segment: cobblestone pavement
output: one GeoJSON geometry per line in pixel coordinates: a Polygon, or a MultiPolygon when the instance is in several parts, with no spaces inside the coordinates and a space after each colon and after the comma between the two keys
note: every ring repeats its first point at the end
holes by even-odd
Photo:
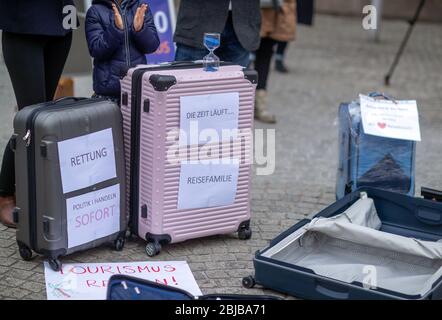
{"type": "MultiPolygon", "coordinates": [[[[250,290],[241,288],[241,277],[253,273],[252,258],[255,251],[266,246],[271,239],[303,217],[317,212],[334,200],[335,169],[337,162],[337,109],[340,102],[356,98],[359,92],[366,93],[377,90],[405,99],[418,99],[423,142],[417,145],[417,191],[421,185],[442,188],[441,134],[442,124],[442,24],[417,24],[394,78],[391,88],[382,87],[383,77],[408,26],[403,21],[384,21],[381,43],[371,43],[368,33],[361,28],[360,20],[340,17],[318,16],[314,28],[299,27],[298,40],[290,45],[287,62],[292,72],[287,75],[272,74],[270,84],[270,101],[279,121],[276,127],[276,171],[272,176],[254,176],[252,189],[253,229],[253,239],[245,242],[238,240],[235,235],[209,237],[166,246],[156,260],[187,260],[203,293],[246,293],[251,294],[276,293],[258,288],[250,290]]],[[[38,258],[30,262],[23,262],[17,254],[14,231],[0,227],[0,299],[46,299],[42,259],[38,258]]],[[[123,252],[116,252],[104,247],[70,256],[63,262],[96,262],[141,261],[146,259],[143,241],[128,242],[123,252]]],[[[0,60],[0,103],[2,110],[2,120],[0,124],[0,143],[2,148],[10,134],[14,103],[11,87],[3,64],[0,60]]],[[[89,90],[84,84],[79,87],[84,92],[89,90]]],[[[259,128],[274,127],[257,124],[259,128]]],[[[79,79],[78,83],[84,83],[84,79],[79,79]]]]}

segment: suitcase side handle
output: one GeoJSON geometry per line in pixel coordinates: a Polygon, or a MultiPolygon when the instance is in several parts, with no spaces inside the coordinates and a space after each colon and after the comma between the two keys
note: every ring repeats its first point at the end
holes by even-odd
{"type": "Polygon", "coordinates": [[[337,284],[331,283],[324,283],[321,281],[317,279],[316,281],[315,279],[315,288],[316,292],[325,297],[330,299],[343,300],[348,300],[350,295],[347,288],[343,286],[337,284]]]}
{"type": "Polygon", "coordinates": [[[88,99],[89,98],[81,97],[63,97],[58,99],[57,99],[52,102],[55,104],[56,104],[67,101],[72,102],[76,102],[88,99]]]}

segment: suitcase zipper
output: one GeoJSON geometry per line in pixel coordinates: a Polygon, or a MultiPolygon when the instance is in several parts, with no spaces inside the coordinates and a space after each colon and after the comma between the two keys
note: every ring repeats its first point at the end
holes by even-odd
{"type": "Polygon", "coordinates": [[[28,129],[26,132],[25,136],[23,137],[23,141],[27,142],[26,143],[26,147],[29,147],[31,140],[31,131],[28,129]]]}
{"type": "Polygon", "coordinates": [[[130,211],[129,228],[132,233],[138,234],[138,230],[139,198],[138,194],[139,188],[138,180],[139,166],[140,132],[141,122],[140,117],[141,109],[142,79],[144,73],[150,69],[144,68],[142,69],[137,69],[133,74],[132,84],[131,111],[132,115],[131,122],[131,151],[130,157],[131,161],[130,184],[130,211]]]}
{"type": "Polygon", "coordinates": [[[125,7],[124,11],[118,3],[119,2],[114,2],[116,5],[122,17],[122,18],[124,25],[125,46],[126,65],[128,69],[129,68],[130,68],[131,61],[130,56],[129,39],[129,35],[127,19],[127,8],[125,7]]]}

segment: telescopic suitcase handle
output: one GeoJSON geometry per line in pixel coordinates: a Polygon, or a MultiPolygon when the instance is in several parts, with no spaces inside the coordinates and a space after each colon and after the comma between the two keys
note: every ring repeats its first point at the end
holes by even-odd
{"type": "Polygon", "coordinates": [[[59,104],[57,103],[68,101],[76,102],[88,99],[89,98],[81,97],[63,97],[53,101],[54,104],[59,104]]]}

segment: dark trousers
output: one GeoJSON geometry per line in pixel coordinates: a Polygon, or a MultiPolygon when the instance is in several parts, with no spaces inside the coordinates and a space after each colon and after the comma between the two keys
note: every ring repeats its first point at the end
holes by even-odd
{"type": "Polygon", "coordinates": [[[282,41],[277,41],[276,52],[276,59],[281,60],[283,60],[287,46],[288,46],[288,42],[282,41]]]}
{"type": "MultiPolygon", "coordinates": [[[[4,58],[11,80],[19,110],[26,106],[40,103],[52,100],[53,98],[69,52],[72,40],[72,32],[62,37],[49,36],[16,34],[7,32],[2,32],[2,45],[4,58]]],[[[4,153],[0,175],[0,196],[12,196],[15,192],[15,179],[14,154],[11,149],[7,146],[4,153]]]]}
{"type": "Polygon", "coordinates": [[[256,52],[256,56],[254,66],[255,64],[255,69],[258,73],[259,76],[258,79],[257,89],[267,89],[267,81],[269,73],[271,61],[273,53],[274,48],[276,41],[270,38],[266,37],[267,38],[261,38],[260,46],[256,52]]]}

